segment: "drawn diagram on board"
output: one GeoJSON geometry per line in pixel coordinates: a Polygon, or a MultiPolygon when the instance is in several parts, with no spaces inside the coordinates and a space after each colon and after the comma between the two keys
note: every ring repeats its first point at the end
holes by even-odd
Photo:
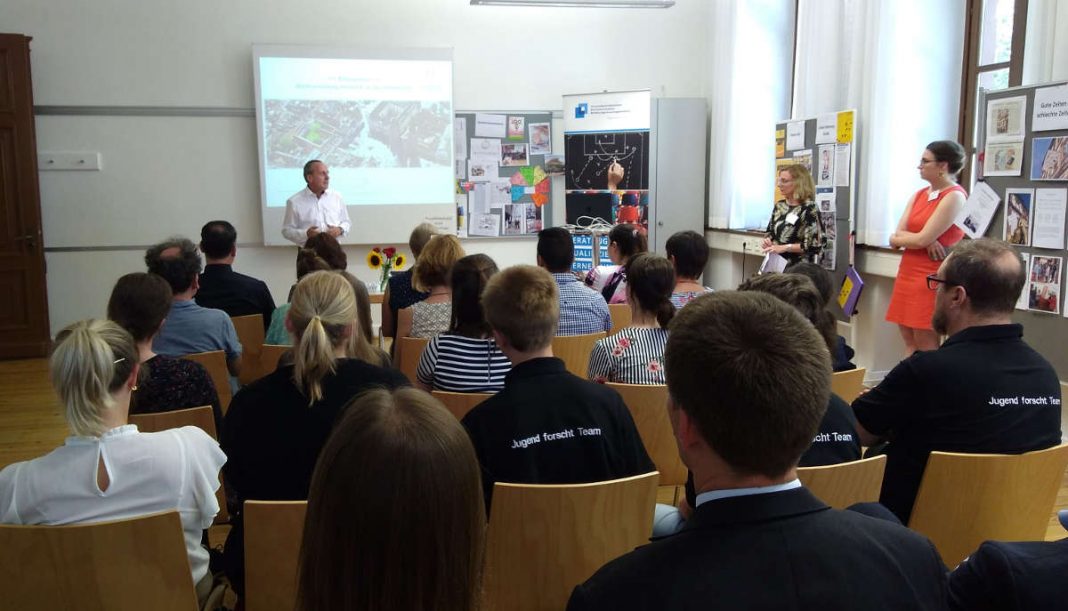
{"type": "Polygon", "coordinates": [[[565,157],[568,167],[565,178],[565,190],[603,190],[609,188],[609,168],[615,164],[621,166],[623,175],[615,189],[622,190],[645,190],[649,189],[647,151],[649,144],[649,131],[636,132],[585,133],[565,135],[565,157]]]}

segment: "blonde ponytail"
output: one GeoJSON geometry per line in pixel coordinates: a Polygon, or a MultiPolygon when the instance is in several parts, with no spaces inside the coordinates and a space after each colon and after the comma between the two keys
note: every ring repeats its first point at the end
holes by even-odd
{"type": "Polygon", "coordinates": [[[138,362],[138,354],[133,338],[116,323],[104,320],[86,320],[77,322],[65,328],[57,335],[50,361],[50,375],[52,384],[65,408],[65,417],[73,433],[80,436],[99,436],[105,432],[104,413],[117,406],[113,396],[126,383],[138,362]]]}
{"type": "Polygon", "coordinates": [[[292,324],[295,337],[294,356],[294,381],[298,389],[309,398],[309,406],[322,398],[322,381],[328,375],[336,371],[335,348],[344,345],[347,330],[353,325],[356,310],[355,299],[352,288],[344,278],[333,272],[320,271],[309,274],[299,281],[294,292],[288,315],[292,324]]]}

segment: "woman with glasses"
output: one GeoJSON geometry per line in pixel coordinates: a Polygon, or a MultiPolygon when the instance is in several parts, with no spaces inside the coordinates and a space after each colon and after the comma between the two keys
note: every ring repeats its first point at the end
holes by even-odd
{"type": "Polygon", "coordinates": [[[815,189],[811,174],[804,166],[795,164],[781,168],[776,183],[784,198],[776,203],[762,243],[763,253],[774,253],[784,258],[789,263],[805,260],[814,261],[822,249],[824,242],[824,231],[814,199],[815,189]]]}
{"type": "Polygon", "coordinates": [[[891,247],[904,249],[886,317],[887,321],[898,324],[908,355],[918,350],[935,350],[939,344],[938,334],[932,329],[931,320],[934,309],[935,293],[928,288],[927,277],[936,273],[949,248],[964,238],[963,230],[954,225],[954,220],[965,202],[966,192],[957,182],[957,176],[965,164],[965,153],[960,144],[952,141],[937,141],[929,144],[922,154],[918,168],[921,177],[929,185],[917,191],[908,204],[890,241],[891,247]]]}

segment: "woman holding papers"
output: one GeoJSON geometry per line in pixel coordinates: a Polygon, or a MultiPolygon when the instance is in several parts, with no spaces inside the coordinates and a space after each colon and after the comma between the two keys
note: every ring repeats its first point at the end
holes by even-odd
{"type": "Polygon", "coordinates": [[[928,288],[926,276],[936,273],[949,248],[961,240],[964,234],[962,229],[954,225],[954,221],[965,202],[967,192],[955,181],[965,162],[965,152],[961,145],[952,141],[931,142],[923,152],[918,168],[921,178],[930,185],[917,191],[906,207],[896,230],[890,237],[890,247],[904,249],[886,317],[887,321],[897,323],[906,346],[906,356],[918,350],[935,350],[939,345],[939,337],[932,328],[931,320],[934,309],[935,292],[928,288]]]}
{"type": "Polygon", "coordinates": [[[775,203],[774,209],[766,230],[766,235],[762,243],[763,253],[778,255],[790,263],[802,260],[814,260],[823,247],[824,233],[817,208],[814,202],[815,189],[811,174],[804,166],[795,164],[783,167],[778,174],[777,186],[783,195],[783,199],[775,203]]]}

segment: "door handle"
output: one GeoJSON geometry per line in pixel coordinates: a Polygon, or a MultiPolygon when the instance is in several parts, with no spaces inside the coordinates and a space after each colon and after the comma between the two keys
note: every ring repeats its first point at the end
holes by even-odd
{"type": "Polygon", "coordinates": [[[35,234],[27,234],[29,235],[17,236],[14,237],[14,241],[18,242],[22,241],[26,242],[29,248],[35,248],[35,241],[37,237],[35,234]]]}

